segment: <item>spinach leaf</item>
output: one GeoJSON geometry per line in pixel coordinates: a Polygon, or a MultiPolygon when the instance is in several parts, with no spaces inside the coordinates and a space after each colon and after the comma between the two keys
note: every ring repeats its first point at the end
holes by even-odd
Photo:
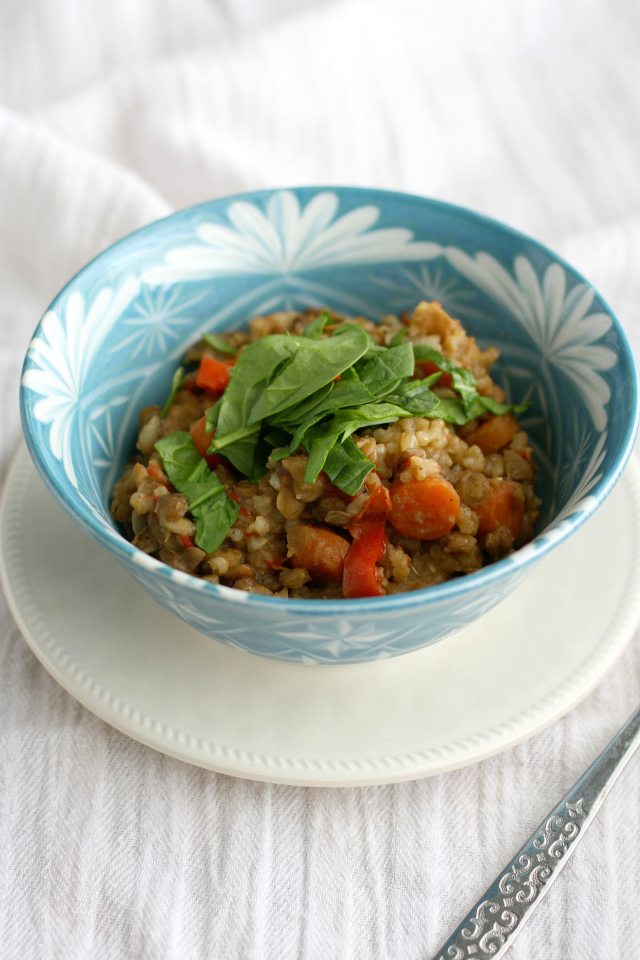
{"type": "Polygon", "coordinates": [[[334,445],[329,452],[324,464],[324,470],[328,477],[337,487],[350,496],[354,496],[361,488],[367,475],[374,469],[374,465],[365,456],[349,436],[343,441],[334,445]]]}
{"type": "Polygon", "coordinates": [[[299,447],[308,431],[311,428],[322,418],[323,414],[314,417],[310,417],[297,426],[293,435],[290,441],[279,449],[272,452],[271,457],[275,463],[295,453],[299,447]]]}
{"type": "MultiPolygon", "coordinates": [[[[319,419],[331,412],[371,402],[375,402],[376,398],[365,385],[357,380],[345,380],[332,383],[332,389],[325,397],[320,399],[315,405],[309,408],[304,404],[304,413],[301,417],[296,416],[296,411],[291,412],[291,420],[285,425],[290,426],[312,418],[319,419]]],[[[281,423],[280,419],[271,422],[281,423]]]]}
{"type": "Polygon", "coordinates": [[[396,403],[406,411],[405,416],[431,416],[431,411],[439,405],[440,399],[430,388],[440,379],[440,373],[436,373],[423,380],[409,381],[399,387],[397,391],[386,396],[387,402],[396,403]]]}
{"type": "Polygon", "coordinates": [[[239,349],[224,339],[212,333],[202,333],[201,338],[210,346],[217,351],[229,355],[234,356],[238,354],[239,349]]]}
{"type": "Polygon", "coordinates": [[[302,335],[307,338],[317,340],[322,338],[324,329],[327,324],[332,322],[328,313],[324,311],[306,327],[302,335]]]}
{"type": "MultiPolygon", "coordinates": [[[[362,356],[368,348],[369,340],[364,330],[356,325],[351,325],[351,329],[341,335],[319,340],[300,339],[298,348],[291,358],[261,391],[256,398],[246,422],[254,425],[304,401],[309,395],[333,380],[362,356]]],[[[241,357],[246,353],[246,348],[241,357]]]]}
{"type": "Polygon", "coordinates": [[[206,421],[207,431],[211,431],[217,428],[218,419],[222,402],[222,397],[220,397],[208,411],[206,421]]]}
{"type": "Polygon", "coordinates": [[[181,365],[175,372],[173,377],[171,390],[168,398],[161,412],[161,417],[164,418],[167,414],[170,407],[181,385],[184,378],[184,369],[181,365]]]}
{"type": "Polygon", "coordinates": [[[390,341],[389,346],[393,348],[402,344],[403,344],[407,331],[404,327],[397,331],[397,332],[390,341]]]}
{"type": "Polygon", "coordinates": [[[298,345],[294,339],[285,335],[275,334],[249,344],[239,356],[238,362],[230,371],[230,381],[221,399],[221,403],[217,415],[217,425],[213,423],[213,415],[207,418],[207,430],[216,428],[216,436],[210,448],[210,452],[225,446],[222,441],[226,438],[228,443],[251,436],[255,432],[257,424],[253,424],[249,429],[249,418],[256,403],[276,370],[298,350],[298,345]]]}
{"type": "Polygon", "coordinates": [[[356,370],[361,380],[378,399],[397,387],[402,379],[409,377],[413,374],[415,364],[413,350],[411,344],[405,344],[394,347],[386,348],[379,352],[369,352],[356,366],[356,370]]]}
{"type": "Polygon", "coordinates": [[[239,505],[229,499],[218,477],[209,469],[205,460],[198,454],[190,433],[179,431],[167,435],[156,442],[156,448],[162,459],[164,469],[173,486],[186,497],[196,526],[195,543],[208,554],[217,549],[224,540],[230,527],[238,517],[239,505]]]}
{"type": "Polygon", "coordinates": [[[394,421],[406,415],[405,410],[396,404],[386,403],[369,403],[356,408],[339,411],[328,421],[309,428],[304,436],[303,443],[309,454],[303,481],[310,483],[314,481],[323,468],[330,451],[335,444],[343,442],[355,431],[365,426],[394,421]]]}
{"type": "Polygon", "coordinates": [[[456,401],[441,401],[440,412],[432,413],[428,416],[436,416],[446,420],[451,417],[449,421],[459,425],[467,422],[486,412],[491,412],[497,415],[513,412],[517,414],[521,413],[528,408],[529,404],[519,405],[500,404],[491,398],[478,393],[475,379],[472,373],[466,368],[457,366],[432,347],[425,345],[414,345],[413,350],[416,359],[423,359],[431,361],[443,371],[451,373],[453,388],[459,393],[464,413],[461,413],[456,401]]]}
{"type": "MultiPolygon", "coordinates": [[[[257,464],[256,460],[259,435],[259,429],[254,428],[244,436],[233,439],[224,437],[220,447],[215,446],[215,438],[210,447],[216,450],[221,449],[223,455],[240,473],[253,480],[256,470],[257,464]]],[[[259,474],[258,479],[265,471],[259,474]]]]}
{"type": "Polygon", "coordinates": [[[296,424],[301,422],[307,418],[311,411],[331,393],[336,384],[332,381],[313,393],[304,401],[292,408],[286,409],[279,414],[269,418],[270,424],[285,426],[289,424],[296,424]]]}
{"type": "Polygon", "coordinates": [[[472,372],[466,368],[458,366],[435,349],[427,345],[414,345],[413,349],[416,360],[427,360],[435,364],[441,371],[450,373],[452,377],[452,386],[460,395],[465,405],[473,401],[478,396],[476,382],[472,372]]]}

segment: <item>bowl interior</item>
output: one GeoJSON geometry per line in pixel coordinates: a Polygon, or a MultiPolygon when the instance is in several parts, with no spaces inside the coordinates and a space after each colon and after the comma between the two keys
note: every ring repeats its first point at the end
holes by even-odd
{"type": "Polygon", "coordinates": [[[115,529],[108,508],[111,490],[134,449],[138,411],[147,404],[164,402],[180,355],[202,332],[238,327],[255,314],[320,306],[376,320],[389,313],[410,312],[419,300],[438,300],[483,346],[498,345],[502,354],[492,371],[510,401],[531,403],[519,420],[530,435],[540,473],[538,490],[543,502],[537,537],[548,535],[564,519],[586,517],[614,484],[631,449],[637,421],[636,371],[627,341],[606,304],[578,274],[537,243],[493,221],[453,206],[401,194],[349,188],[305,188],[267,192],[216,201],[181,212],[129,236],[94,260],[61,291],[36,331],[25,362],[21,399],[26,438],[37,465],[60,500],[89,528],[115,529]]]}

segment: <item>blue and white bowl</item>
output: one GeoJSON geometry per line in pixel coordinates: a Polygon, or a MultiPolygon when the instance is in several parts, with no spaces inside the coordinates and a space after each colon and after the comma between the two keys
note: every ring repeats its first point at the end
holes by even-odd
{"type": "Polygon", "coordinates": [[[638,418],[637,377],[628,341],[613,313],[583,278],[542,245],[500,224],[466,210],[416,196],[370,189],[309,187],[256,193],[213,201],[175,214],[132,234],[93,260],[60,292],[38,326],[27,353],[22,379],[21,406],[25,436],[33,461],[54,496],[81,527],[109,551],[158,602],[197,629],[218,640],[260,655],[303,663],[352,663],[396,656],[441,639],[481,616],[510,592],[550,550],[577,529],[612,490],[632,449],[638,418]],[[411,309],[421,300],[439,300],[483,345],[498,345],[502,357],[493,369],[509,400],[532,404],[520,419],[531,438],[540,472],[538,491],[544,502],[535,540],[511,556],[474,574],[427,589],[380,598],[332,601],[286,600],[247,594],[175,571],[136,549],[121,535],[108,512],[112,487],[135,448],[138,410],[166,396],[179,358],[202,330],[219,331],[240,326],[252,316],[284,309],[324,306],[373,319],[411,309]]]}

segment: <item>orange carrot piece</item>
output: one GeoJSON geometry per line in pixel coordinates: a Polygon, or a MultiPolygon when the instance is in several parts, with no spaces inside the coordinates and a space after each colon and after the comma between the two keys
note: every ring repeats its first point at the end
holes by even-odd
{"type": "Polygon", "coordinates": [[[312,576],[333,581],[340,581],[343,575],[344,559],[350,544],[346,539],[330,531],[320,527],[306,526],[301,524],[289,532],[288,543],[292,567],[305,567],[312,576]]]}
{"type": "Polygon", "coordinates": [[[215,430],[211,431],[206,431],[206,415],[190,426],[189,431],[193,439],[196,449],[200,456],[205,458],[210,469],[214,470],[216,466],[223,464],[228,465],[228,461],[223,457],[217,453],[207,454],[210,445],[215,434],[215,430]]]}
{"type": "Polygon", "coordinates": [[[189,429],[197,451],[201,457],[205,457],[209,447],[213,439],[215,431],[206,431],[206,414],[191,425],[189,429]]]}
{"type": "Polygon", "coordinates": [[[403,483],[397,476],[390,489],[392,506],[388,521],[395,530],[402,535],[423,540],[436,540],[450,532],[457,520],[460,508],[460,499],[454,487],[441,475],[436,474],[421,480],[411,480],[403,483]]]}
{"type": "Polygon", "coordinates": [[[214,358],[204,355],[201,360],[200,365],[196,379],[196,385],[210,393],[220,393],[224,391],[229,382],[229,363],[219,361],[214,358]]]}
{"type": "Polygon", "coordinates": [[[511,412],[507,414],[494,416],[482,423],[473,431],[464,438],[469,445],[478,445],[485,455],[495,453],[507,446],[511,441],[520,428],[515,417],[511,412]]]}
{"type": "Polygon", "coordinates": [[[516,491],[520,493],[516,484],[511,481],[502,480],[494,485],[491,494],[488,499],[475,508],[479,518],[478,536],[482,536],[496,530],[500,527],[506,527],[515,540],[518,536],[522,527],[525,510],[523,496],[517,496],[516,491]]]}

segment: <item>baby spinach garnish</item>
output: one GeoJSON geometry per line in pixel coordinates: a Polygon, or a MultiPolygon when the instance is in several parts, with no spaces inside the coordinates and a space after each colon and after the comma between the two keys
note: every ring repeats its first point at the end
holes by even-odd
{"type": "Polygon", "coordinates": [[[254,482],[266,472],[268,456],[277,463],[302,447],[308,454],[304,482],[313,482],[322,469],[339,488],[351,495],[357,492],[373,467],[351,438],[351,434],[360,429],[409,417],[441,418],[459,426],[485,413],[521,412],[527,407],[502,404],[478,393],[475,379],[470,370],[458,366],[433,347],[404,342],[406,330],[399,330],[388,347],[378,344],[361,325],[348,321],[337,326],[328,337],[324,332],[331,319],[325,312],[308,325],[302,336],[276,333],[249,344],[239,354],[224,395],[207,413],[207,429],[216,431],[208,452],[221,451],[240,473],[254,482]],[[440,397],[434,390],[444,373],[450,373],[455,397],[440,397]],[[425,360],[435,365],[437,371],[422,379],[413,379],[416,360],[425,360]]]}
{"type": "Polygon", "coordinates": [[[390,347],[395,347],[401,345],[404,341],[405,337],[407,333],[407,329],[404,327],[397,331],[397,332],[392,338],[389,344],[390,347]]]}
{"type": "Polygon", "coordinates": [[[304,337],[316,340],[321,339],[326,325],[332,323],[331,318],[327,312],[323,311],[320,315],[311,322],[305,329],[303,335],[304,337]]]}
{"type": "MultiPolygon", "coordinates": [[[[297,342],[292,338],[278,333],[256,341],[246,346],[239,356],[238,361],[230,371],[230,381],[222,397],[216,425],[208,414],[207,423],[207,430],[216,429],[216,436],[213,443],[222,445],[222,439],[232,434],[235,440],[252,434],[256,430],[256,425],[249,426],[249,420],[255,406],[264,390],[282,363],[293,356],[298,349],[297,342]]],[[[210,453],[219,448],[212,445],[210,453]]]]}
{"type": "Polygon", "coordinates": [[[215,350],[224,354],[234,356],[238,354],[239,349],[227,341],[215,334],[209,333],[202,333],[201,338],[210,346],[215,350]]]}
{"type": "Polygon", "coordinates": [[[330,481],[349,496],[355,496],[361,488],[367,475],[373,470],[374,466],[362,452],[350,436],[341,442],[336,443],[329,452],[324,464],[324,470],[330,481]]]}
{"type": "Polygon", "coordinates": [[[398,385],[401,380],[411,376],[414,370],[414,357],[411,343],[393,347],[385,348],[379,352],[370,352],[356,364],[356,370],[361,380],[370,390],[373,394],[379,398],[390,392],[398,385]]]}
{"type": "Polygon", "coordinates": [[[181,385],[184,378],[184,369],[181,365],[175,372],[172,381],[171,391],[167,400],[161,412],[161,417],[165,418],[181,385]]]}
{"type": "Polygon", "coordinates": [[[161,457],[164,469],[173,486],[185,496],[196,525],[195,543],[208,554],[217,549],[225,539],[229,528],[237,519],[239,512],[238,504],[229,499],[217,475],[211,471],[196,449],[191,434],[184,431],[175,431],[157,441],[155,446],[161,457]]]}
{"type": "Polygon", "coordinates": [[[299,403],[308,397],[311,393],[329,383],[351,366],[368,350],[368,338],[363,329],[354,325],[352,329],[339,336],[334,336],[320,340],[302,339],[298,342],[298,349],[276,374],[261,393],[250,414],[248,422],[255,424],[299,403]]]}

